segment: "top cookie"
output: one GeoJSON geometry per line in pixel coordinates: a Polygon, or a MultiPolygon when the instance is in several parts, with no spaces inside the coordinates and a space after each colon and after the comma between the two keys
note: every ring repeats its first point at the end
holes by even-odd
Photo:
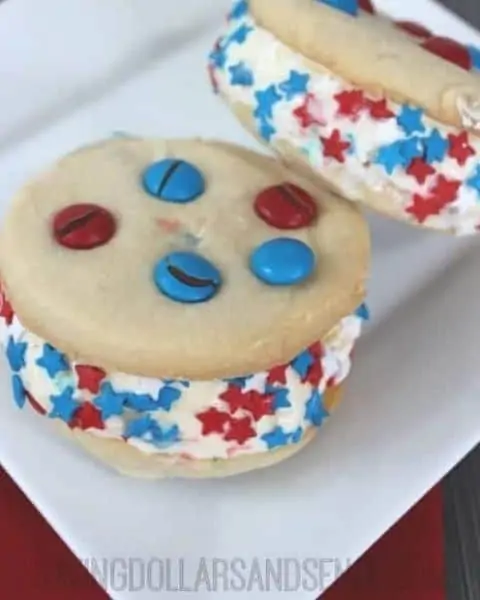
{"type": "Polygon", "coordinates": [[[411,103],[424,109],[431,116],[447,124],[466,128],[478,134],[480,126],[480,51],[472,47],[466,47],[452,40],[435,36],[424,27],[409,23],[396,23],[374,13],[370,0],[259,0],[249,0],[250,10],[257,23],[274,34],[277,38],[313,61],[376,95],[385,95],[400,103],[411,103]]]}
{"type": "Polygon", "coordinates": [[[73,153],[26,186],[15,200],[0,233],[0,270],[7,295],[24,326],[69,355],[113,371],[163,378],[210,379],[244,375],[284,363],[332,329],[340,319],[354,311],[363,300],[369,259],[369,238],[366,224],[355,207],[289,172],[273,160],[231,145],[203,141],[115,139],[73,153]]]}

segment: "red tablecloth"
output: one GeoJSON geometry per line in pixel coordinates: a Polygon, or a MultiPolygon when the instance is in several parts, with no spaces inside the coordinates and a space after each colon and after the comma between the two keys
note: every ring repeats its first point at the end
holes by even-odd
{"type": "MultiPolygon", "coordinates": [[[[330,590],[322,600],[445,600],[443,543],[442,502],[441,489],[437,488],[433,491],[330,590]]],[[[0,599],[37,600],[106,600],[107,596],[96,584],[68,549],[4,472],[0,470],[0,599]]]]}

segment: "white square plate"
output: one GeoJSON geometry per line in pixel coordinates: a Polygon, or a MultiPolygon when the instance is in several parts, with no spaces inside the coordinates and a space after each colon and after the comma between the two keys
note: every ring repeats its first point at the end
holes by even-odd
{"type": "MultiPolygon", "coordinates": [[[[142,559],[152,566],[169,557],[174,572],[177,559],[184,559],[184,586],[193,586],[200,558],[242,559],[248,564],[255,558],[337,559],[342,566],[357,559],[480,440],[480,379],[477,348],[480,325],[478,264],[480,249],[476,240],[456,240],[378,219],[371,219],[375,251],[369,301],[374,319],[356,354],[356,364],[346,400],[323,429],[316,442],[301,455],[271,470],[219,482],[137,482],[122,478],[98,466],[75,447],[54,436],[43,420],[26,410],[21,414],[11,401],[7,368],[0,365],[1,418],[0,461],[80,559],[142,559]]],[[[256,147],[210,92],[205,74],[205,56],[215,36],[213,31],[188,43],[179,52],[130,78],[128,82],[16,147],[1,154],[1,214],[5,212],[10,195],[39,168],[74,147],[119,130],[146,135],[221,137],[256,147]]],[[[121,572],[111,573],[109,592],[117,600],[148,600],[159,597],[158,576],[150,581],[129,580],[130,592],[121,572]]],[[[476,39],[471,30],[434,5],[415,3],[416,18],[425,10],[429,23],[438,14],[438,29],[457,37],[476,39]]],[[[201,600],[230,597],[242,600],[259,600],[268,595],[257,586],[238,592],[225,590],[222,579],[212,591],[204,580],[195,597],[201,600]]],[[[313,600],[321,590],[297,589],[281,596],[298,600],[313,600]]],[[[165,590],[165,578],[162,599],[179,598],[180,593],[165,590]]],[[[321,585],[331,584],[334,574],[327,571],[321,585]]],[[[271,589],[270,596],[277,598],[280,590],[271,589]]]]}

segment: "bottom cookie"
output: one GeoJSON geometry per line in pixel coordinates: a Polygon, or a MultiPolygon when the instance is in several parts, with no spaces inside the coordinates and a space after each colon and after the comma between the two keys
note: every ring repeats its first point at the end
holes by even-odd
{"type": "MultiPolygon", "coordinates": [[[[72,429],[60,421],[55,421],[54,425],[69,439],[81,445],[85,450],[103,463],[126,476],[145,479],[182,478],[196,479],[219,478],[232,476],[272,466],[290,458],[305,448],[316,436],[318,428],[312,427],[306,432],[301,440],[296,444],[263,453],[236,458],[212,460],[196,460],[165,454],[146,454],[137,449],[118,440],[106,439],[76,429],[72,429]]],[[[342,398],[342,385],[329,389],[325,394],[325,406],[330,413],[338,405],[342,398]]]]}

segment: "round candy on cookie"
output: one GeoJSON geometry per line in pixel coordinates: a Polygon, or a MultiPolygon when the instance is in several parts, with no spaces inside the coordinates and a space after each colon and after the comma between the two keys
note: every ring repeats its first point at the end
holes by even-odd
{"type": "Polygon", "coordinates": [[[351,201],[358,201],[379,212],[414,225],[459,235],[472,235],[480,229],[480,50],[438,35],[423,25],[407,21],[396,22],[376,12],[372,0],[240,0],[234,3],[225,28],[210,54],[209,69],[213,85],[245,127],[282,157],[288,165],[324,183],[351,201]]]}
{"type": "Polygon", "coordinates": [[[370,259],[370,243],[367,225],[355,206],[286,169],[275,160],[229,144],[198,140],[113,139],[75,151],[27,184],[15,198],[0,231],[0,265],[1,281],[0,329],[11,374],[14,402],[22,409],[35,411],[108,465],[126,475],[149,478],[174,477],[221,477],[265,467],[289,458],[308,444],[340,399],[343,386],[351,368],[351,355],[368,314],[363,303],[370,259]]]}

